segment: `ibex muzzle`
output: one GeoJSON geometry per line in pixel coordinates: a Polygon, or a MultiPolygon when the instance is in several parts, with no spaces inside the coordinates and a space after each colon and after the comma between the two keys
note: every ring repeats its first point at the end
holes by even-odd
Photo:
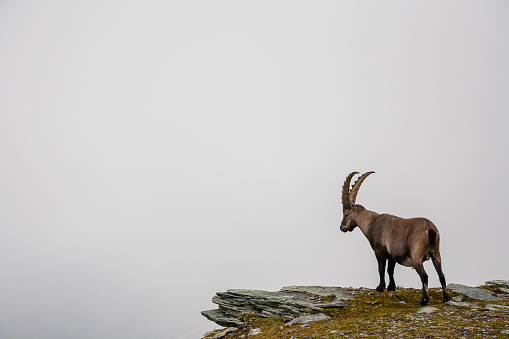
{"type": "Polygon", "coordinates": [[[415,269],[421,278],[423,293],[420,304],[425,305],[429,302],[428,287],[428,277],[423,266],[423,262],[431,258],[439,277],[443,292],[443,300],[448,302],[449,298],[446,288],[445,276],[442,271],[439,247],[440,238],[438,230],[432,222],[424,218],[403,219],[389,214],[380,214],[366,209],[362,206],[355,204],[358,191],[362,183],[372,172],[368,172],[360,176],[350,190],[350,183],[352,179],[359,172],[352,172],[347,177],[343,185],[342,195],[343,215],[340,230],[348,233],[358,226],[366,237],[375,253],[378,263],[380,282],[376,290],[383,293],[385,286],[385,268],[388,261],[389,284],[386,288],[390,291],[394,291],[396,287],[393,274],[396,263],[415,269]]]}

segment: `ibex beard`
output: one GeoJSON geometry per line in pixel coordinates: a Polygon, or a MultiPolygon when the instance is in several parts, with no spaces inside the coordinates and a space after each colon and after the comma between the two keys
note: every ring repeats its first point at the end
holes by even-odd
{"type": "Polygon", "coordinates": [[[440,237],[437,227],[429,220],[424,218],[403,219],[389,214],[380,214],[366,209],[362,206],[355,204],[357,194],[362,183],[372,172],[368,172],[360,176],[350,190],[350,183],[352,179],[359,172],[352,172],[347,177],[343,185],[342,193],[343,219],[341,223],[340,230],[344,232],[350,232],[358,226],[368,240],[377,257],[380,282],[376,290],[382,293],[386,287],[385,280],[385,274],[386,264],[389,277],[388,291],[394,291],[396,286],[394,279],[394,270],[396,263],[405,266],[414,268],[420,277],[422,284],[423,295],[419,305],[427,305],[429,301],[428,286],[428,277],[423,265],[424,261],[431,259],[436,270],[442,287],[444,302],[450,299],[446,289],[446,281],[442,270],[440,253],[439,249],[440,237]]]}

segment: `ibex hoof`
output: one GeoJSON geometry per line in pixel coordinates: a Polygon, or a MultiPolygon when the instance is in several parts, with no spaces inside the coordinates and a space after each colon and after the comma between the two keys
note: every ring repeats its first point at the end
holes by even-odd
{"type": "Polygon", "coordinates": [[[388,285],[387,290],[390,291],[395,291],[396,288],[395,285],[388,285]]]}
{"type": "Polygon", "coordinates": [[[376,291],[379,292],[383,292],[385,288],[385,286],[378,286],[377,288],[376,286],[376,291]]]}
{"type": "Polygon", "coordinates": [[[426,306],[427,305],[429,301],[427,300],[421,300],[420,302],[420,306],[426,306]]]}

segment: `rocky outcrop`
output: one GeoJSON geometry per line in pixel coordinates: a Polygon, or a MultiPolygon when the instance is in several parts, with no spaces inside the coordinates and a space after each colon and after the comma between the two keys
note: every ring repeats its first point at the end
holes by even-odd
{"type": "Polygon", "coordinates": [[[432,300],[432,306],[418,307],[416,296],[421,293],[421,289],[399,288],[393,292],[379,293],[372,289],[360,288],[356,289],[348,288],[312,286],[295,286],[285,287],[277,292],[250,290],[230,290],[218,293],[212,300],[218,305],[218,309],[201,312],[209,319],[227,328],[209,332],[205,337],[209,339],[281,337],[279,338],[309,338],[346,336],[356,338],[369,336],[420,337],[432,336],[441,337],[452,334],[456,337],[496,337],[507,333],[509,314],[509,280],[495,280],[486,282],[484,286],[474,287],[457,284],[450,284],[451,300],[443,304],[439,287],[433,290],[436,299],[432,300]],[[327,311],[328,307],[345,307],[344,300],[353,299],[347,303],[353,310],[351,318],[348,311],[327,311]],[[362,322],[362,326],[351,326],[357,324],[359,312],[370,316],[368,321],[362,322]],[[260,317],[279,318],[287,324],[270,321],[264,322],[250,316],[260,317]]]}
{"type": "Polygon", "coordinates": [[[351,289],[336,287],[306,286],[291,286],[282,288],[279,292],[272,292],[256,290],[251,290],[233,289],[226,292],[219,292],[214,296],[212,300],[215,304],[219,305],[219,309],[205,311],[201,312],[205,317],[221,326],[230,327],[236,327],[243,324],[241,317],[251,315],[268,318],[278,318],[286,321],[290,321],[299,316],[314,312],[322,311],[326,308],[332,308],[345,307],[344,300],[353,299],[355,292],[351,289]]]}
{"type": "MultiPolygon", "coordinates": [[[[270,318],[277,318],[286,322],[289,327],[295,324],[301,324],[306,327],[308,322],[330,320],[329,315],[321,313],[324,309],[345,307],[345,300],[354,299],[356,293],[361,293],[365,296],[376,292],[372,290],[362,288],[358,289],[335,287],[309,286],[287,286],[276,292],[256,290],[234,289],[223,292],[218,292],[211,300],[218,305],[218,309],[203,311],[202,315],[219,325],[231,328],[215,335],[214,339],[226,337],[243,326],[247,316],[270,318]]],[[[509,306],[493,303],[487,304],[479,301],[503,302],[509,300],[509,280],[494,280],[486,282],[486,286],[474,287],[458,284],[451,284],[447,286],[450,291],[460,295],[452,295],[452,300],[446,303],[449,307],[447,311],[441,308],[433,307],[423,307],[417,310],[417,314],[428,315],[442,312],[469,312],[479,310],[505,313],[509,312],[509,306]],[[469,302],[463,301],[464,297],[468,297],[469,302]]],[[[254,332],[246,332],[246,336],[255,336],[254,332]]]]}

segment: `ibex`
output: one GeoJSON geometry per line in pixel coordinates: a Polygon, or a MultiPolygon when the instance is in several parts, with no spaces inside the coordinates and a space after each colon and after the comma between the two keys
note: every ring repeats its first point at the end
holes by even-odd
{"type": "Polygon", "coordinates": [[[396,287],[393,274],[396,263],[409,267],[413,267],[420,276],[423,292],[420,305],[424,306],[429,302],[428,287],[428,277],[423,266],[423,262],[431,258],[439,277],[443,292],[443,300],[448,302],[449,298],[446,288],[445,276],[442,271],[439,244],[440,239],[438,230],[432,222],[424,218],[403,219],[389,214],[380,214],[366,209],[362,206],[355,204],[357,194],[362,183],[372,172],[368,172],[360,176],[350,190],[350,183],[352,179],[359,172],[352,172],[347,177],[343,185],[342,194],[343,215],[340,230],[348,233],[358,226],[366,237],[375,253],[378,264],[380,282],[376,290],[383,293],[385,286],[385,274],[386,262],[388,261],[387,271],[389,276],[389,284],[386,289],[393,292],[396,287]]]}

